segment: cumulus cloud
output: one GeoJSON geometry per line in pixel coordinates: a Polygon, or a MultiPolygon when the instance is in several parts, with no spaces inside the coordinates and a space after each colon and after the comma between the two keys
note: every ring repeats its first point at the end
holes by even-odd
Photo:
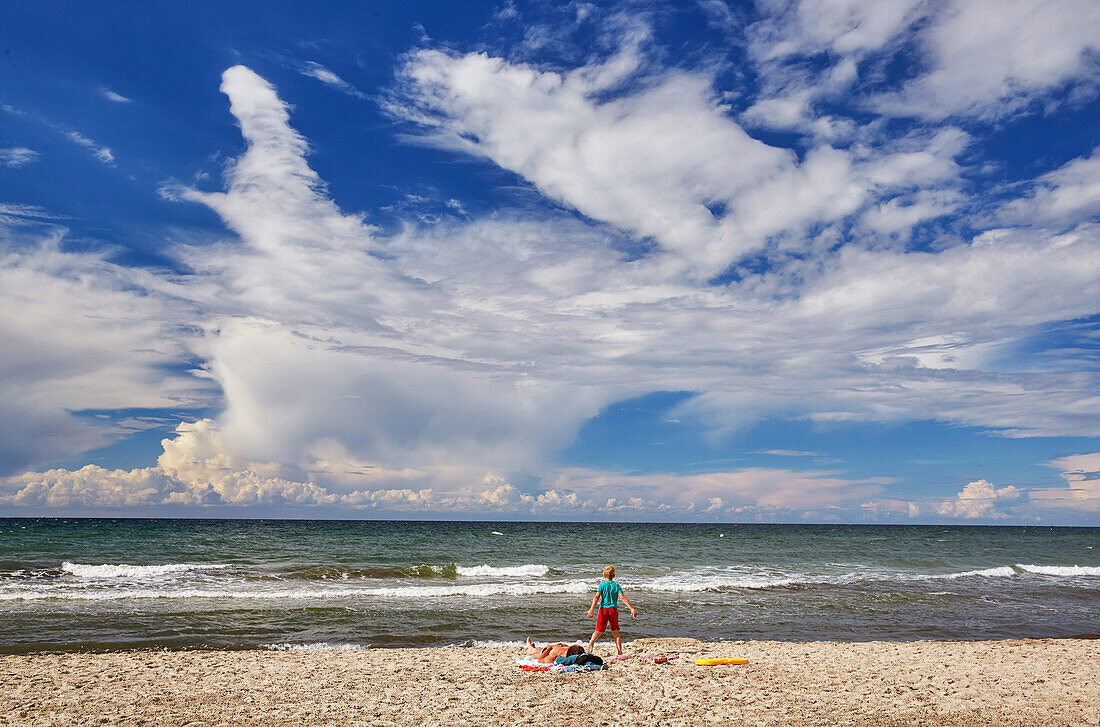
{"type": "Polygon", "coordinates": [[[233,445],[262,458],[305,450],[322,440],[337,440],[359,455],[394,466],[474,463],[512,466],[537,460],[545,449],[564,445],[580,422],[596,413],[607,395],[589,388],[531,376],[513,357],[523,342],[487,340],[489,326],[516,325],[515,317],[489,300],[480,316],[477,298],[451,298],[449,291],[409,276],[382,260],[391,254],[361,217],[340,212],[305,159],[306,143],[288,124],[286,107],[268,83],[246,68],[227,70],[223,85],[250,147],[228,172],[228,190],[222,194],[179,189],[180,197],[210,205],[242,239],[242,247],[194,249],[185,253],[189,265],[208,274],[226,294],[213,308],[221,312],[203,346],[209,371],[225,392],[226,410],[221,420],[233,445]],[[309,388],[290,384],[291,380],[311,382],[309,388]]]}
{"type": "MultiPolygon", "coordinates": [[[[29,310],[37,331],[69,331],[83,349],[75,356],[30,345],[12,350],[9,401],[38,390],[37,407],[68,423],[72,409],[193,404],[202,388],[178,372],[189,361],[220,390],[218,422],[177,433],[153,473],[42,473],[15,484],[26,501],[78,501],[90,478],[145,502],[320,505],[410,509],[600,514],[708,512],[714,516],[800,508],[911,512],[881,497],[882,480],[849,480],[836,472],[765,470],[689,475],[554,470],[548,456],[569,443],[582,423],[614,401],[659,390],[694,392],[677,413],[720,433],[770,416],[828,421],[934,420],[994,428],[1011,435],[1097,434],[1093,372],[1030,368],[1002,355],[1048,324],[1096,315],[1100,230],[1088,221],[991,229],[918,252],[898,243],[908,227],[956,205],[965,134],[952,128],[871,150],[815,145],[801,158],[752,138],[722,108],[703,77],[681,72],[650,73],[628,94],[618,84],[642,68],[640,41],[626,44],[616,57],[560,73],[484,55],[418,51],[406,61],[392,111],[416,121],[434,141],[512,169],[550,197],[586,213],[588,220],[549,206],[407,227],[385,236],[360,214],[340,209],[308,161],[309,144],[291,125],[290,109],[270,83],[242,65],[225,71],[222,87],[248,148],[227,169],[224,192],[167,187],[169,197],[210,207],[236,236],[223,242],[172,248],[190,273],[165,276],[47,247],[9,253],[0,272],[25,280],[4,287],[14,331],[29,310]],[[756,245],[771,254],[766,272],[737,266],[721,285],[698,277],[728,265],[756,245]],[[51,372],[60,360],[77,372],[51,372]]],[[[7,420],[25,443],[27,402],[7,420]]],[[[972,512],[984,498],[968,497],[951,512],[972,512]]],[[[65,443],[78,449],[96,438],[73,435],[65,443]]],[[[1072,174],[1041,184],[1069,186],[1072,174]]]]}
{"type": "Polygon", "coordinates": [[[306,507],[333,506],[382,511],[436,511],[570,517],[627,515],[646,518],[700,514],[714,518],[769,516],[795,511],[836,508],[876,493],[890,481],[882,479],[848,480],[823,471],[800,472],[760,469],[690,475],[621,473],[569,468],[547,474],[531,492],[521,491],[499,474],[450,473],[451,483],[436,475],[433,487],[417,486],[425,472],[375,470],[372,464],[358,460],[354,466],[366,478],[331,478],[327,487],[289,475],[294,468],[275,462],[247,461],[230,449],[221,430],[211,419],[179,424],[173,437],[162,440],[163,452],[153,467],[111,471],[91,464],[77,471],[60,469],[25,473],[2,480],[0,504],[22,507],[61,507],[118,508],[163,505],[203,507],[217,505],[306,507]],[[353,489],[350,483],[374,485],[369,489],[353,489]]]}
{"type": "Polygon", "coordinates": [[[334,503],[337,498],[311,483],[289,481],[278,476],[282,469],[278,464],[246,462],[227,452],[216,428],[208,419],[197,422],[180,424],[176,431],[177,437],[163,441],[164,450],[155,467],[111,471],[91,464],[75,472],[57,469],[39,473],[30,472],[8,478],[5,485],[12,493],[0,497],[0,501],[15,506],[51,506],[119,507],[150,505],[189,505],[222,504],[234,505],[279,504],[315,505],[334,503]]]}
{"type": "Polygon", "coordinates": [[[967,519],[976,519],[980,518],[997,519],[1009,517],[1000,507],[1007,503],[1014,503],[1024,494],[1021,490],[1013,486],[998,488],[984,479],[968,483],[954,499],[943,501],[935,508],[938,513],[947,517],[967,519]]]}
{"type": "Polygon", "coordinates": [[[878,499],[871,501],[865,502],[860,505],[861,509],[875,520],[896,515],[902,515],[911,519],[919,518],[921,512],[920,505],[916,502],[908,500],[888,499],[878,499]]]}
{"type": "Polygon", "coordinates": [[[477,53],[457,55],[427,49],[412,54],[401,71],[401,92],[390,106],[391,112],[425,128],[425,141],[487,158],[531,181],[545,194],[595,219],[608,222],[637,235],[652,237],[694,276],[714,276],[743,255],[761,247],[772,236],[798,232],[811,223],[842,218],[859,207],[866,193],[846,152],[824,146],[812,149],[801,162],[789,151],[757,141],[730,119],[715,97],[707,76],[671,71],[645,80],[635,92],[618,95],[614,90],[643,64],[637,38],[608,60],[596,61],[562,74],[477,53]]]}
{"type": "Polygon", "coordinates": [[[1066,482],[1066,488],[1053,488],[1031,489],[1028,496],[1040,506],[1073,510],[1100,511],[1100,453],[1086,453],[1057,458],[1048,464],[1061,471],[1061,476],[1066,482]]]}
{"type": "Polygon", "coordinates": [[[359,491],[338,495],[310,482],[285,479],[285,466],[272,462],[250,462],[229,451],[217,426],[209,420],[178,424],[175,437],[163,440],[163,451],[154,467],[112,471],[91,464],[77,471],[57,469],[41,472],[29,472],[7,478],[4,484],[9,493],[0,497],[0,503],[25,507],[31,506],[112,508],[152,505],[223,505],[244,506],[265,504],[308,506],[340,504],[383,506],[396,510],[401,503],[430,503],[431,497],[406,490],[359,491]]]}
{"type": "Polygon", "coordinates": [[[64,252],[60,247],[66,231],[33,208],[0,207],[0,338],[4,343],[0,363],[0,474],[5,474],[58,457],[61,452],[75,452],[105,444],[120,434],[115,423],[105,426],[73,412],[133,408],[187,407],[211,402],[208,384],[174,369],[177,363],[188,356],[186,319],[194,310],[182,301],[147,291],[148,272],[113,265],[101,254],[64,252]]]}
{"type": "Polygon", "coordinates": [[[32,506],[62,507],[79,506],[98,508],[130,507],[164,503],[167,491],[172,483],[154,468],[127,470],[108,470],[92,464],[75,471],[57,469],[41,472],[29,472],[6,479],[5,486],[13,493],[0,495],[0,503],[19,507],[32,506]]]}
{"type": "Polygon", "coordinates": [[[25,147],[8,147],[6,148],[0,148],[0,165],[6,166],[12,168],[16,168],[24,166],[37,160],[39,156],[38,152],[25,147]]]}

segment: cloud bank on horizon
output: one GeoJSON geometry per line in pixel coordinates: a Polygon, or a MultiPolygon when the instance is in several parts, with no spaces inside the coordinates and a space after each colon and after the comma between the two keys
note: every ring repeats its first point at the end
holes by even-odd
{"type": "MultiPolygon", "coordinates": [[[[308,160],[318,144],[295,126],[304,106],[244,62],[224,69],[220,85],[245,146],[224,168],[224,187],[162,179],[149,195],[216,213],[228,236],[171,231],[161,253],[171,264],[128,264],[106,246],[74,244],[69,221],[42,204],[0,203],[0,338],[2,342],[0,508],[15,512],[97,510],[200,512],[211,507],[573,518],[1032,521],[1052,514],[1100,523],[1100,404],[1095,345],[1100,334],[1100,146],[1006,183],[982,146],[1013,119],[1054,118],[1097,102],[1100,8],[1094,2],[761,2],[740,7],[710,0],[691,7],[740,59],[736,66],[706,43],[683,58],[673,56],[657,13],[569,5],[567,22],[529,23],[521,40],[461,44],[424,39],[396,59],[389,81],[373,96],[313,59],[287,61],[287,67],[358,104],[367,99],[404,144],[510,175],[517,196],[470,213],[461,200],[443,199],[444,214],[404,214],[388,229],[337,201],[342,195],[308,160]],[[1016,439],[1074,438],[1077,449],[1042,461],[1063,483],[995,482],[962,468],[949,493],[901,487],[892,471],[868,476],[817,461],[731,468],[605,469],[564,461],[559,454],[607,407],[656,392],[688,392],[669,414],[714,439],[776,419],[836,427],[930,421],[1016,439]],[[53,466],[168,421],[174,427],[153,467],[53,466]]],[[[59,134],[113,169],[124,163],[123,152],[50,120],[59,134]]],[[[4,151],[13,174],[46,163],[46,152],[13,145],[4,151]]],[[[487,25],[521,22],[524,10],[506,3],[487,25]]],[[[100,83],[92,91],[122,109],[134,102],[100,83]]],[[[814,456],[776,441],[769,457],[814,456]]]]}

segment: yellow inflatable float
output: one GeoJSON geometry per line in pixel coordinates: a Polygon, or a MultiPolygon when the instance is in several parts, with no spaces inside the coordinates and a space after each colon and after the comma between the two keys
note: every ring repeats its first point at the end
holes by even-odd
{"type": "Polygon", "coordinates": [[[747,658],[700,658],[695,660],[695,664],[701,666],[726,665],[741,665],[749,663],[747,658]]]}

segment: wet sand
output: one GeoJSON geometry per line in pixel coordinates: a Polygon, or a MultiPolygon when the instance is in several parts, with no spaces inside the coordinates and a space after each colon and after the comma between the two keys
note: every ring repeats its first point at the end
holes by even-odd
{"type": "MultiPolygon", "coordinates": [[[[330,651],[143,652],[104,654],[24,655],[0,657],[0,725],[451,725],[574,724],[597,725],[795,724],[866,725],[1100,725],[1100,640],[1033,640],[972,642],[842,643],[730,642],[706,644],[687,639],[642,639],[627,649],[636,656],[601,672],[570,674],[526,673],[515,665],[523,649],[504,647],[330,651]],[[737,656],[750,658],[748,666],[698,667],[692,661],[699,656],[737,656]],[[668,665],[658,665],[640,655],[678,652],[683,656],[668,665]]],[[[606,644],[596,653],[607,656],[606,644]]]]}

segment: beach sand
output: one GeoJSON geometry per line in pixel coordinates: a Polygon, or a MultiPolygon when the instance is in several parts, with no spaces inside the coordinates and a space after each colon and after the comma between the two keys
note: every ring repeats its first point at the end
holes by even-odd
{"type": "MultiPolygon", "coordinates": [[[[506,647],[326,651],[144,652],[101,654],[17,655],[0,657],[0,724],[11,725],[450,725],[573,724],[592,725],[801,724],[1088,725],[1100,725],[1100,640],[1033,640],[976,642],[844,643],[730,642],[705,644],[686,639],[639,639],[627,651],[637,655],[602,672],[569,674],[524,673],[515,664],[523,649],[506,647]],[[739,656],[751,659],[748,666],[698,667],[692,662],[696,656],[739,656]],[[684,656],[669,665],[657,665],[639,655],[677,651],[684,656]]],[[[605,643],[596,653],[607,656],[612,650],[605,643]]]]}

